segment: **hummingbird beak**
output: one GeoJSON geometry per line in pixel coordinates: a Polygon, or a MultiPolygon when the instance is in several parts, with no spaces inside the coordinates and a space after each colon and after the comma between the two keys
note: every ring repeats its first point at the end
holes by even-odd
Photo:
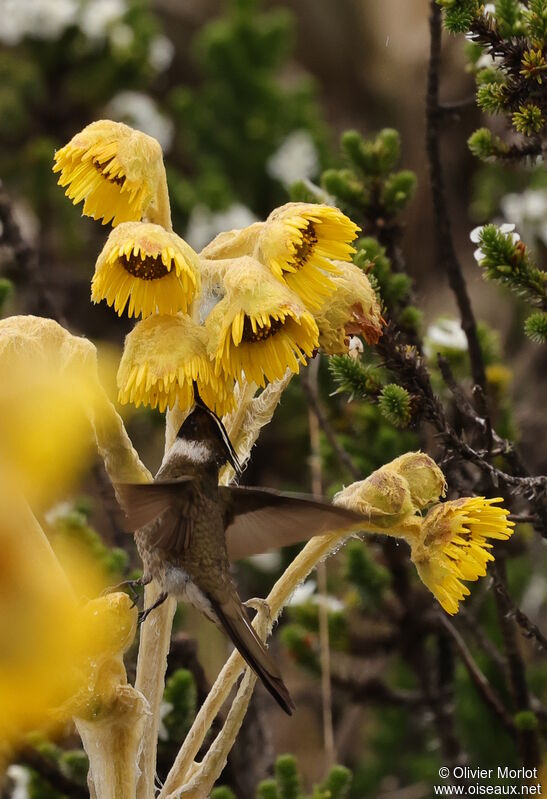
{"type": "Polygon", "coordinates": [[[200,396],[196,383],[194,381],[194,395],[195,403],[209,414],[216,422],[224,444],[227,460],[234,470],[237,477],[240,478],[243,472],[243,469],[224,425],[219,416],[207,406],[200,396]]]}

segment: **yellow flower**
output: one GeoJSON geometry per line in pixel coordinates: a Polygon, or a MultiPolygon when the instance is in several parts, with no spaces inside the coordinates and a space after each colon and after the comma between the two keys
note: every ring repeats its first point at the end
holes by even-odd
{"type": "MultiPolygon", "coordinates": [[[[80,603],[80,594],[74,594],[74,574],[62,570],[43,531],[19,491],[12,474],[0,466],[0,639],[3,643],[0,664],[0,759],[2,746],[15,747],[31,732],[55,733],[75,714],[98,708],[108,700],[115,685],[126,681],[122,656],[133,641],[136,628],[136,613],[127,594],[115,593],[80,603]]],[[[87,583],[100,583],[101,564],[90,554],[87,559],[87,571],[96,573],[87,583]]]]}
{"type": "Polygon", "coordinates": [[[270,381],[282,378],[288,368],[295,374],[318,346],[318,330],[312,315],[302,307],[296,295],[272,276],[268,269],[251,257],[242,257],[234,261],[226,271],[224,279],[226,295],[212,310],[206,320],[205,325],[208,336],[210,354],[215,358],[217,375],[224,371],[238,379],[243,371],[247,380],[264,387],[266,379],[270,381]]]}
{"type": "Polygon", "coordinates": [[[319,342],[322,350],[328,354],[348,354],[349,335],[362,335],[368,344],[376,344],[382,334],[382,327],[385,323],[382,317],[378,298],[367,277],[361,269],[353,264],[334,260],[334,264],[339,271],[329,278],[334,285],[334,291],[323,303],[315,316],[320,332],[319,342]]]}
{"type": "Polygon", "coordinates": [[[92,460],[90,414],[103,419],[103,393],[97,377],[95,348],[89,341],[72,335],[54,321],[28,315],[11,317],[0,321],[0,368],[9,378],[2,381],[0,389],[0,438],[2,442],[0,461],[15,476],[20,488],[35,505],[48,505],[70,487],[92,460]]]}
{"type": "Polygon", "coordinates": [[[332,260],[349,261],[355,251],[350,242],[356,238],[359,228],[337,208],[325,205],[298,203],[289,203],[272,211],[260,232],[256,246],[255,256],[269,267],[276,277],[285,280],[290,288],[298,294],[306,305],[313,310],[318,309],[326,297],[333,293],[334,286],[327,273],[335,274],[339,271],[332,260]]]}
{"type": "Polygon", "coordinates": [[[83,213],[106,224],[112,220],[114,226],[127,221],[138,221],[146,214],[151,221],[166,221],[169,217],[166,179],[160,144],[154,138],[120,123],[104,119],[90,124],[72,138],[70,142],[56,152],[53,171],[61,173],[58,182],[75,205],[84,200],[83,213]]]}
{"type": "Polygon", "coordinates": [[[168,407],[172,408],[176,402],[181,410],[189,408],[194,402],[193,381],[197,383],[200,394],[205,403],[220,414],[225,413],[231,406],[234,385],[221,375],[215,377],[212,363],[207,354],[205,329],[186,315],[171,316],[153,315],[138,323],[127,337],[118,373],[119,400],[123,403],[133,402],[138,408],[141,404],[157,407],[163,412],[168,407]]]}
{"type": "Polygon", "coordinates": [[[488,539],[506,540],[512,535],[514,524],[506,518],[510,512],[494,504],[504,501],[500,498],[486,499],[481,496],[450,501],[434,506],[424,519],[419,537],[412,543],[412,559],[417,567],[419,576],[448,614],[457,614],[459,603],[471,592],[461,581],[475,581],[486,574],[487,563],[495,559],[489,550],[493,547],[488,539]]]}
{"type": "Polygon", "coordinates": [[[121,315],[128,305],[128,317],[141,315],[145,317],[157,312],[171,314],[186,310],[200,289],[199,258],[192,248],[173,232],[169,232],[159,225],[150,223],[128,222],[120,225],[112,231],[97,261],[92,283],[92,301],[97,303],[104,299],[121,315]]]}

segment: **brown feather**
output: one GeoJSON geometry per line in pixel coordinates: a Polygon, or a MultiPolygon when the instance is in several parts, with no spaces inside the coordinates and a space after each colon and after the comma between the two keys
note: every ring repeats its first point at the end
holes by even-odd
{"type": "Polygon", "coordinates": [[[170,509],[179,508],[186,498],[188,488],[194,478],[190,476],[185,476],[172,480],[158,481],[150,483],[133,484],[129,483],[116,483],[114,487],[120,504],[124,511],[127,521],[128,532],[132,532],[150,523],[161,514],[170,509]]]}
{"type": "Polygon", "coordinates": [[[248,618],[245,609],[241,604],[238,598],[232,597],[225,601],[219,602],[209,595],[208,597],[217,616],[223,628],[245,660],[261,680],[266,688],[286,713],[291,716],[295,706],[275,664],[257,635],[248,618]]]}
{"type": "Polygon", "coordinates": [[[357,530],[366,519],[363,515],[347,509],[334,506],[328,502],[303,495],[282,493],[271,489],[232,487],[219,487],[219,492],[226,509],[226,540],[229,559],[233,561],[281,547],[303,542],[311,538],[328,532],[354,528],[357,530]]]}

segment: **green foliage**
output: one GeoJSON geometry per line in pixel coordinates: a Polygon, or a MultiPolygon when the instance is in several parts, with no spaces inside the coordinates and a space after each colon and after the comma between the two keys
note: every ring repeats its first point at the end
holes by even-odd
{"type": "Polygon", "coordinates": [[[505,101],[505,85],[500,82],[489,81],[479,86],[477,93],[477,105],[484,111],[491,114],[499,113],[504,109],[505,101]]]}
{"type": "Polygon", "coordinates": [[[347,799],[351,787],[352,773],[349,769],[339,765],[333,766],[326,778],[321,784],[314,787],[311,795],[305,796],[301,791],[296,758],[288,754],[279,756],[275,765],[275,779],[268,779],[261,782],[257,788],[256,799],[347,799]]]}
{"type": "MultiPolygon", "coordinates": [[[[288,618],[297,625],[309,632],[318,633],[319,629],[319,605],[315,602],[310,601],[295,605],[290,605],[287,610],[288,618]]],[[[344,649],[347,644],[347,620],[343,611],[328,609],[327,617],[328,625],[330,646],[334,649],[344,649]]]]}
{"type": "Polygon", "coordinates": [[[521,711],[514,715],[514,719],[515,725],[518,730],[525,731],[537,730],[539,726],[539,719],[533,711],[521,711]]]}
{"type": "Polygon", "coordinates": [[[167,680],[164,693],[164,701],[170,704],[172,708],[162,721],[168,733],[169,740],[179,743],[183,741],[195,717],[197,708],[197,692],[194,678],[191,672],[186,669],[179,668],[167,680]]]}
{"type": "Polygon", "coordinates": [[[531,314],[525,321],[524,329],[527,336],[533,341],[537,343],[547,343],[547,313],[540,311],[531,314]]]}
{"type": "Polygon", "coordinates": [[[518,23],[520,19],[520,3],[516,0],[496,0],[495,7],[495,14],[497,22],[501,35],[505,37],[509,37],[517,33],[519,29],[518,23]]]}
{"type": "Polygon", "coordinates": [[[298,774],[296,759],[293,755],[286,754],[278,756],[275,766],[275,773],[277,784],[279,799],[298,799],[300,792],[300,780],[298,774]]]}
{"type": "Polygon", "coordinates": [[[315,675],[320,675],[320,667],[318,655],[316,636],[312,635],[304,626],[297,624],[287,624],[282,627],[279,634],[282,642],[293,659],[303,668],[315,675]]]}
{"type": "Polygon", "coordinates": [[[547,307],[547,273],[539,269],[534,262],[528,249],[519,241],[515,241],[512,233],[504,233],[497,225],[487,225],[482,228],[479,238],[480,248],[482,255],[479,261],[480,267],[485,270],[486,277],[508,287],[517,294],[526,298],[534,304],[543,307],[547,307]]]}
{"type": "Polygon", "coordinates": [[[534,103],[530,102],[524,105],[520,105],[518,111],[514,112],[512,116],[513,124],[517,131],[528,136],[538,133],[542,130],[545,124],[545,120],[541,108],[534,103]]]}
{"type": "Polygon", "coordinates": [[[381,389],[384,376],[381,369],[371,364],[365,364],[361,361],[345,355],[329,357],[328,364],[329,371],[338,387],[336,393],[350,393],[350,400],[356,397],[361,398],[377,396],[381,389]]]}
{"type": "Polygon", "coordinates": [[[529,0],[527,9],[524,12],[524,16],[528,33],[535,47],[542,47],[547,39],[547,4],[546,0],[529,0]]]}
{"type": "Polygon", "coordinates": [[[14,288],[13,284],[9,279],[0,277],[0,312],[4,311],[4,307],[9,301],[12,297],[14,293],[14,288]]]}
{"type": "Polygon", "coordinates": [[[210,795],[210,799],[237,799],[236,795],[235,795],[231,789],[225,786],[221,786],[213,789],[210,795]]]}
{"type": "Polygon", "coordinates": [[[384,387],[378,400],[378,405],[383,416],[397,428],[404,428],[408,426],[411,418],[411,399],[407,390],[397,384],[391,383],[384,387]]]}
{"type": "Polygon", "coordinates": [[[444,22],[447,30],[453,33],[460,33],[465,32],[469,29],[479,10],[479,3],[475,0],[437,0],[438,5],[444,10],[444,22]]]}
{"type": "Polygon", "coordinates": [[[89,766],[89,761],[85,751],[78,749],[61,752],[59,759],[59,767],[61,772],[69,779],[83,787],[87,787],[87,778],[89,766]]]}
{"type": "Polygon", "coordinates": [[[105,545],[97,531],[88,524],[85,505],[80,505],[79,509],[75,507],[64,512],[56,517],[53,523],[51,537],[53,547],[62,563],[67,546],[70,551],[74,547],[83,554],[93,559],[104,575],[107,582],[113,582],[125,572],[128,562],[128,555],[126,551],[117,547],[111,548],[105,545]]]}
{"type": "Polygon", "coordinates": [[[344,576],[346,580],[357,588],[363,607],[373,609],[379,607],[390,584],[391,580],[390,572],[384,567],[374,561],[370,556],[366,546],[361,541],[350,541],[347,545],[345,551],[346,556],[344,576]]]}
{"type": "Polygon", "coordinates": [[[215,210],[221,209],[236,201],[244,203],[262,216],[284,200],[281,185],[265,171],[268,160],[291,132],[298,130],[308,131],[321,152],[325,152],[323,131],[311,81],[303,80],[289,88],[281,85],[279,73],[293,48],[294,36],[293,18],[286,9],[260,11],[260,2],[252,3],[241,0],[232,0],[223,16],[204,25],[192,47],[195,64],[201,76],[201,85],[195,90],[180,85],[171,92],[169,103],[179,136],[177,143],[192,167],[192,174],[186,177],[171,171],[170,179],[175,210],[185,217],[198,201],[215,210]]]}
{"type": "Polygon", "coordinates": [[[499,136],[495,136],[488,128],[478,128],[468,139],[468,146],[471,152],[479,159],[487,162],[505,156],[508,151],[508,147],[499,136]]]}

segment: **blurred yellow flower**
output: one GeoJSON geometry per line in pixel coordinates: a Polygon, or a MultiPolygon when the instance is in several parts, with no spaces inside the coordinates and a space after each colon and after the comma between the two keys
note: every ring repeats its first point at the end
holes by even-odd
{"type": "Polygon", "coordinates": [[[121,315],[128,304],[128,317],[141,315],[145,317],[157,312],[171,314],[186,310],[200,288],[199,258],[193,249],[181,238],[158,225],[149,223],[128,222],[119,225],[111,233],[97,261],[92,284],[92,301],[97,303],[104,299],[121,315]]]}
{"type": "Polygon", "coordinates": [[[39,505],[51,502],[74,481],[92,457],[92,430],[88,414],[100,414],[104,396],[97,377],[95,348],[89,341],[73,336],[54,321],[31,316],[18,316],[0,320],[0,367],[9,380],[4,380],[0,388],[0,436],[2,443],[0,461],[17,479],[18,486],[31,501],[39,505]]]}
{"type": "Polygon", "coordinates": [[[295,374],[318,347],[318,329],[313,317],[300,303],[297,296],[272,276],[268,269],[250,256],[236,259],[226,271],[224,277],[225,296],[211,311],[205,323],[208,340],[209,353],[216,360],[216,374],[227,373],[239,380],[242,371],[248,381],[253,381],[259,386],[264,386],[266,379],[270,381],[282,378],[288,368],[295,374]]]}
{"type": "Polygon", "coordinates": [[[376,294],[364,272],[355,264],[333,261],[339,273],[330,275],[329,279],[333,284],[333,291],[323,303],[315,316],[319,329],[319,342],[322,349],[326,354],[347,354],[350,335],[362,335],[367,343],[376,344],[382,334],[382,328],[385,323],[382,317],[380,305],[376,294]]]}
{"type": "Polygon", "coordinates": [[[142,404],[157,407],[163,412],[167,407],[172,408],[176,402],[181,410],[189,408],[194,402],[193,381],[197,384],[202,400],[218,413],[225,413],[231,406],[233,392],[229,389],[233,386],[221,374],[215,376],[212,362],[207,353],[205,329],[186,315],[171,316],[153,315],[138,323],[127,337],[118,373],[119,400],[123,403],[131,402],[138,407],[142,404]]]}
{"type": "Polygon", "coordinates": [[[356,238],[359,228],[337,208],[325,205],[298,203],[288,203],[272,212],[261,229],[256,245],[255,256],[269,267],[276,277],[284,279],[289,287],[299,295],[307,307],[313,310],[318,309],[326,297],[332,294],[334,287],[328,275],[339,272],[332,260],[349,261],[355,251],[350,242],[356,238]]]}
{"type": "Polygon", "coordinates": [[[113,220],[114,226],[127,221],[138,221],[146,214],[151,221],[161,221],[158,217],[169,212],[163,205],[168,204],[166,179],[161,147],[157,140],[122,123],[105,120],[100,120],[90,124],[72,138],[70,142],[55,153],[55,165],[52,171],[61,173],[57,183],[66,189],[65,193],[75,205],[84,200],[83,213],[106,224],[113,220]]]}
{"type": "MultiPolygon", "coordinates": [[[[0,660],[0,747],[15,746],[32,730],[54,735],[73,715],[96,714],[110,699],[117,685],[125,682],[122,655],[135,637],[136,613],[127,594],[117,593],[82,603],[71,593],[72,575],[62,571],[40,526],[18,491],[11,473],[2,469],[0,495],[0,638],[2,645],[0,660]]],[[[98,570],[98,564],[90,557],[87,564],[88,571],[98,570]]]]}
{"type": "Polygon", "coordinates": [[[489,550],[493,547],[488,539],[506,540],[512,535],[514,523],[508,520],[508,511],[501,507],[494,507],[495,503],[503,502],[502,498],[486,499],[481,496],[450,501],[434,506],[424,519],[419,536],[412,542],[412,559],[416,566],[420,577],[448,614],[458,613],[459,603],[471,592],[461,581],[475,581],[486,574],[487,563],[495,559],[489,550]]]}

